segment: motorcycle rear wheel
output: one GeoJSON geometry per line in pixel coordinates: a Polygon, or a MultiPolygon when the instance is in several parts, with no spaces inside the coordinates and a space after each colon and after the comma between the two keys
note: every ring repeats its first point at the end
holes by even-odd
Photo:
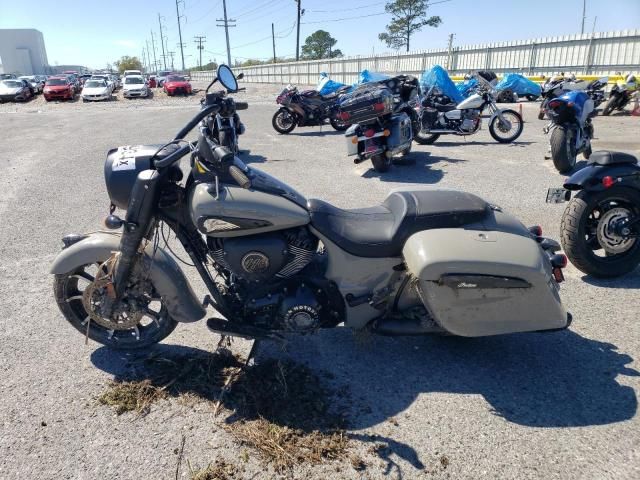
{"type": "Polygon", "coordinates": [[[511,129],[507,132],[503,132],[503,131],[500,125],[500,118],[496,115],[489,124],[489,132],[494,139],[500,143],[510,143],[516,140],[521,135],[524,126],[523,123],[522,118],[518,112],[510,109],[502,110],[502,114],[507,120],[511,121],[511,129]],[[503,133],[508,133],[514,129],[514,123],[518,123],[515,129],[515,133],[509,136],[500,136],[503,133]]]}
{"type": "Polygon", "coordinates": [[[575,140],[575,134],[572,129],[568,129],[560,125],[553,129],[550,141],[551,149],[551,154],[554,165],[558,171],[560,173],[564,174],[569,172],[575,167],[577,156],[574,140],[575,140]]]}
{"type": "Polygon", "coordinates": [[[287,134],[294,130],[297,124],[294,116],[290,113],[283,109],[279,109],[274,115],[272,119],[272,126],[278,133],[283,134],[287,134]]]}
{"type": "Polygon", "coordinates": [[[414,140],[418,143],[422,145],[430,145],[434,143],[440,136],[440,134],[426,134],[421,132],[423,131],[418,131],[414,136],[414,140]]]}
{"type": "Polygon", "coordinates": [[[384,153],[376,155],[370,158],[375,171],[379,173],[383,173],[387,172],[390,168],[392,163],[391,159],[387,157],[384,153]]]}
{"type": "Polygon", "coordinates": [[[342,131],[346,131],[349,127],[350,125],[338,119],[334,118],[330,118],[330,123],[334,130],[342,132],[342,131]]]}
{"type": "Polygon", "coordinates": [[[613,208],[626,210],[635,215],[640,215],[640,192],[625,187],[615,187],[604,191],[596,193],[581,191],[569,202],[563,214],[561,224],[561,241],[563,249],[574,266],[586,274],[606,278],[617,277],[633,271],[640,263],[640,238],[622,240],[612,235],[607,225],[599,225],[606,220],[605,213],[613,208]],[[611,242],[612,248],[622,251],[617,253],[613,252],[607,252],[607,246],[601,245],[597,235],[599,230],[607,235],[606,239],[611,242]],[[604,251],[603,255],[595,255],[598,250],[604,251]]]}
{"type": "Polygon", "coordinates": [[[130,329],[122,330],[111,330],[91,320],[84,306],[83,297],[84,292],[95,278],[99,270],[95,263],[81,266],[66,274],[54,275],[54,295],[59,308],[67,321],[79,332],[97,342],[110,348],[118,350],[136,350],[150,347],[167,337],[176,328],[177,323],[168,313],[162,299],[154,299],[150,302],[144,315],[138,324],[130,329]]]}
{"type": "Polygon", "coordinates": [[[609,116],[617,107],[618,102],[618,98],[617,95],[613,95],[608,101],[607,104],[603,110],[602,115],[605,116],[609,116]]]}

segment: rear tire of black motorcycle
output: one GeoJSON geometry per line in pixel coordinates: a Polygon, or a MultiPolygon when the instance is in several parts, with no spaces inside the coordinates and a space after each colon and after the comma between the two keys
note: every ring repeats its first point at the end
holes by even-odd
{"type": "Polygon", "coordinates": [[[430,145],[436,142],[436,141],[440,136],[440,134],[424,134],[420,132],[419,132],[414,136],[414,140],[419,144],[424,145],[430,145]]]}
{"type": "Polygon", "coordinates": [[[608,116],[615,110],[617,102],[617,98],[614,94],[609,100],[602,113],[603,116],[608,116]]]}
{"type": "Polygon", "coordinates": [[[283,110],[278,110],[274,115],[272,119],[272,125],[273,127],[278,133],[283,134],[287,134],[294,130],[296,126],[296,124],[294,121],[292,124],[289,128],[284,129],[282,128],[278,125],[276,120],[279,115],[283,113],[283,110]]]}
{"type": "MultiPolygon", "coordinates": [[[[564,251],[574,266],[584,273],[595,277],[606,278],[619,277],[634,270],[640,263],[640,243],[634,246],[635,250],[630,257],[626,256],[619,261],[613,262],[610,257],[598,257],[594,255],[585,240],[585,229],[586,219],[595,206],[612,193],[611,189],[593,194],[585,191],[580,191],[568,204],[563,214],[561,222],[561,243],[564,251]]],[[[640,204],[640,193],[629,189],[621,189],[614,196],[627,198],[630,204],[640,204]]]]}
{"type": "Polygon", "coordinates": [[[384,154],[379,154],[371,157],[371,161],[375,171],[379,173],[383,173],[387,172],[390,168],[392,163],[390,158],[389,158],[384,154]]]}
{"type": "Polygon", "coordinates": [[[564,174],[568,173],[575,167],[576,159],[575,154],[572,159],[567,151],[566,144],[567,140],[566,139],[567,132],[565,128],[561,127],[556,127],[553,131],[550,141],[551,149],[551,154],[554,165],[560,174],[564,174]]]}
{"type": "Polygon", "coordinates": [[[340,132],[345,131],[349,128],[350,125],[343,122],[337,119],[331,117],[330,122],[330,123],[333,129],[340,132]]]}

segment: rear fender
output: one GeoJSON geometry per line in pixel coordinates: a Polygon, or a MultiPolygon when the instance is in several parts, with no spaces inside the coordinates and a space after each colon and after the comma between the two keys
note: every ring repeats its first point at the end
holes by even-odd
{"type": "Polygon", "coordinates": [[[616,164],[604,166],[595,164],[591,164],[575,173],[565,181],[563,186],[565,189],[574,191],[581,190],[585,190],[595,192],[602,191],[606,189],[602,182],[603,177],[609,176],[615,179],[621,179],[620,184],[625,185],[640,190],[640,166],[632,164],[616,164]]]}
{"type": "MultiPolygon", "coordinates": [[[[148,245],[145,250],[145,261],[151,262],[150,278],[154,287],[163,299],[169,313],[177,322],[194,322],[204,317],[206,311],[198,300],[183,272],[173,258],[163,248],[157,248],[155,252],[152,245],[148,245]]],[[[104,232],[97,232],[71,245],[60,252],[55,259],[49,273],[59,275],[68,273],[83,265],[106,261],[112,253],[119,250],[120,235],[104,232]]]]}

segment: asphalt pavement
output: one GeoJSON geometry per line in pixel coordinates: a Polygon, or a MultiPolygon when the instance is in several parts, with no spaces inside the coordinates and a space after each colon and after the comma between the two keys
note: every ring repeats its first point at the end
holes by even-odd
{"type": "MultiPolygon", "coordinates": [[[[638,406],[640,339],[640,269],[621,279],[603,281],[587,277],[569,265],[560,295],[575,318],[569,331],[523,334],[474,339],[431,337],[376,338],[364,343],[343,328],[293,339],[284,353],[269,344],[259,349],[258,360],[279,354],[333,374],[332,384],[350,390],[349,431],[363,453],[378,441],[389,445],[383,458],[368,457],[372,464],[362,473],[345,464],[337,471],[334,464],[296,468],[293,478],[381,478],[640,479],[640,425],[638,406]]],[[[63,234],[96,230],[110,207],[103,180],[104,153],[113,146],[166,142],[197,112],[199,96],[164,99],[159,93],[152,100],[121,100],[100,104],[46,104],[40,100],[0,108],[0,479],[76,479],[175,478],[176,451],[185,435],[184,455],[190,464],[203,466],[220,457],[238,463],[243,450],[222,428],[207,406],[186,409],[176,400],[161,402],[146,417],[118,416],[95,402],[109,380],[124,370],[127,359],[85,339],[64,321],[54,302],[49,266],[60,249],[63,234]]],[[[248,130],[240,139],[244,161],[287,182],[308,197],[321,198],[343,208],[365,207],[382,201],[391,189],[424,187],[461,189],[478,195],[512,213],[528,225],[541,225],[545,235],[558,239],[562,206],[544,204],[547,187],[561,186],[563,178],[544,157],[548,141],[536,116],[537,104],[521,103],[526,124],[519,140],[506,146],[494,142],[486,127],[474,137],[443,137],[433,146],[414,145],[411,165],[395,166],[385,174],[374,173],[369,162],[356,165],[347,156],[344,136],[328,127],[299,128],[284,137],[270,127],[279,85],[251,86],[236,98],[250,101],[250,110],[240,112],[248,130]]],[[[639,118],[615,115],[596,118],[594,149],[616,149],[640,155],[639,118]]],[[[162,348],[189,352],[213,349],[218,340],[202,323],[179,326],[162,348]]],[[[251,456],[242,478],[273,478],[274,474],[251,456]]],[[[205,293],[194,271],[187,273],[198,293],[205,293]]],[[[237,341],[232,349],[246,354],[248,342],[237,341]]]]}

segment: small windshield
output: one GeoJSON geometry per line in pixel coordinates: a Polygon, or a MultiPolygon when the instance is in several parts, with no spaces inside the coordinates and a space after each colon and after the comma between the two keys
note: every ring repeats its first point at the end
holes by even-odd
{"type": "Polygon", "coordinates": [[[95,88],[106,87],[106,85],[103,81],[97,80],[90,80],[85,83],[85,87],[90,88],[95,88]]]}
{"type": "Polygon", "coordinates": [[[66,80],[62,79],[48,79],[46,83],[47,86],[60,86],[65,85],[67,84],[66,80]]]}
{"type": "Polygon", "coordinates": [[[182,82],[186,81],[184,76],[169,76],[167,79],[168,82],[182,82]]]}
{"type": "Polygon", "coordinates": [[[125,80],[125,84],[144,84],[144,80],[142,78],[130,77],[126,77],[125,80]]]}
{"type": "Polygon", "coordinates": [[[22,82],[21,82],[14,80],[4,80],[2,83],[6,86],[10,88],[17,88],[23,86],[22,82]]]}

